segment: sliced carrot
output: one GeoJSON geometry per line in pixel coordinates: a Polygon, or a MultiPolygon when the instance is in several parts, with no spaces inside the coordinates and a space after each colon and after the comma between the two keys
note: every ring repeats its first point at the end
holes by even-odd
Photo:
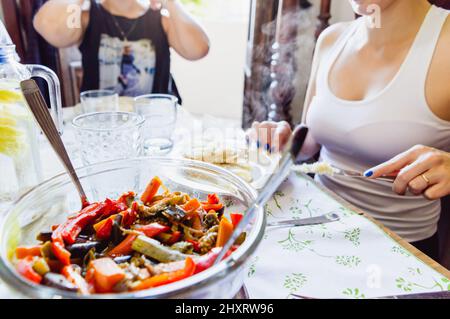
{"type": "Polygon", "coordinates": [[[227,218],[223,217],[222,217],[220,221],[219,226],[218,235],[216,243],[216,247],[223,247],[230,237],[234,229],[233,225],[227,218]]]}
{"type": "Polygon", "coordinates": [[[132,249],[132,244],[134,240],[135,240],[137,236],[133,234],[129,234],[121,243],[108,252],[107,256],[113,256],[113,257],[126,255],[130,254],[133,250],[132,249]]]}
{"type": "Polygon", "coordinates": [[[198,230],[202,230],[202,226],[201,219],[200,215],[197,212],[192,218],[192,228],[198,230]]]}
{"type": "Polygon", "coordinates": [[[162,184],[162,182],[159,177],[154,177],[147,186],[145,190],[141,196],[141,200],[145,205],[145,203],[149,203],[154,196],[155,196],[158,191],[159,188],[162,184]]]}
{"type": "Polygon", "coordinates": [[[187,203],[182,206],[183,210],[187,212],[192,212],[196,210],[201,207],[201,204],[199,200],[195,198],[192,199],[187,202],[187,203]]]}
{"type": "Polygon", "coordinates": [[[41,251],[42,245],[36,245],[34,246],[20,246],[16,248],[15,252],[16,256],[18,259],[22,259],[28,256],[41,256],[41,251]]]}
{"type": "Polygon", "coordinates": [[[125,271],[121,268],[110,258],[99,258],[101,259],[96,259],[90,262],[89,268],[94,269],[94,279],[96,292],[105,293],[112,292],[113,287],[120,281],[125,277],[125,271]]]}

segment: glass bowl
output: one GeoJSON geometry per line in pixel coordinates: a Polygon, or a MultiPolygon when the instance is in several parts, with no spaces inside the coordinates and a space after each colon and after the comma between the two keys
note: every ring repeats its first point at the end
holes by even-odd
{"type": "MultiPolygon", "coordinates": [[[[116,294],[98,294],[85,296],[35,284],[22,278],[15,270],[13,264],[15,246],[36,244],[36,235],[41,231],[50,229],[52,225],[59,224],[72,214],[80,209],[80,199],[68,175],[64,173],[49,180],[34,188],[12,204],[6,216],[0,223],[0,275],[3,281],[20,294],[34,298],[219,298],[233,298],[242,286],[247,273],[249,262],[263,236],[266,221],[264,212],[261,208],[247,229],[247,239],[230,257],[213,267],[182,281],[144,291],[116,294]]],[[[182,159],[142,157],[138,158],[106,162],[78,169],[77,173],[90,201],[99,201],[108,198],[116,198],[122,193],[132,190],[140,194],[152,177],[159,176],[171,191],[179,190],[204,199],[208,193],[216,192],[226,205],[226,212],[244,212],[256,197],[256,191],[244,181],[235,175],[223,169],[206,163],[182,159]]]]}

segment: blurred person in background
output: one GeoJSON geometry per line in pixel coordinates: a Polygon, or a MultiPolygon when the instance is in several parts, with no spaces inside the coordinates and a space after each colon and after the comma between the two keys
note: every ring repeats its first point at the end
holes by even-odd
{"type": "Polygon", "coordinates": [[[177,0],[49,0],[39,9],[34,19],[34,27],[50,44],[58,48],[63,48],[77,45],[82,55],[83,77],[81,91],[100,89],[111,89],[123,96],[134,96],[153,93],[167,93],[180,97],[170,73],[170,47],[187,60],[199,60],[209,53],[209,38],[204,30],[177,0]]]}

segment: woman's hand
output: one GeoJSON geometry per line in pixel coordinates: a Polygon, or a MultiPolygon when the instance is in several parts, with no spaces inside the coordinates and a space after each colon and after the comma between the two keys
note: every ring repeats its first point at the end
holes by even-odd
{"type": "Polygon", "coordinates": [[[291,127],[286,121],[280,122],[265,121],[263,122],[254,122],[251,128],[247,132],[248,141],[252,141],[255,142],[258,148],[262,148],[270,152],[276,152],[283,148],[288,141],[292,133],[291,127]]]}
{"type": "Polygon", "coordinates": [[[408,188],[415,195],[424,194],[428,199],[433,200],[441,198],[450,194],[450,153],[438,150],[427,146],[418,145],[405,152],[398,155],[391,160],[366,171],[365,176],[372,179],[383,176],[397,176],[393,185],[393,190],[399,194],[404,195],[408,188]]]}

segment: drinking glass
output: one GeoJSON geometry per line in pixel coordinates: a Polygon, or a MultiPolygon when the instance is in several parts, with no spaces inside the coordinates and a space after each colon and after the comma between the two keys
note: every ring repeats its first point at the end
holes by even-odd
{"type": "Polygon", "coordinates": [[[178,98],[172,95],[160,94],[150,94],[148,95],[139,96],[134,99],[134,108],[135,112],[141,115],[145,118],[144,137],[144,147],[146,155],[163,155],[169,153],[173,147],[172,136],[175,128],[177,117],[178,98]]]}
{"type": "Polygon", "coordinates": [[[81,108],[83,113],[103,112],[110,111],[119,111],[119,96],[115,91],[111,90],[91,90],[80,93],[81,108]]]}
{"type": "Polygon", "coordinates": [[[125,112],[94,112],[80,115],[73,120],[72,124],[75,130],[75,137],[79,147],[80,155],[82,161],[84,165],[89,165],[100,162],[120,159],[137,157],[142,155],[143,148],[142,129],[145,121],[143,117],[135,113],[125,112]]]}

